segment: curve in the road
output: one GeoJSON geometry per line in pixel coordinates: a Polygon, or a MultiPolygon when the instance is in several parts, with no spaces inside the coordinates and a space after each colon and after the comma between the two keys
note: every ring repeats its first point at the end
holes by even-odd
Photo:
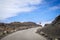
{"type": "Polygon", "coordinates": [[[18,31],[7,36],[0,40],[46,40],[46,38],[42,37],[44,36],[38,35],[39,34],[35,33],[36,29],[39,28],[40,27],[34,28],[33,28],[21,31],[18,31]]]}

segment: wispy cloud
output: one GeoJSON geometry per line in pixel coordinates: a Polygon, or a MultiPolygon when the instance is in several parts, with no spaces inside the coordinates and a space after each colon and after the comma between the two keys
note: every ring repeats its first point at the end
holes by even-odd
{"type": "Polygon", "coordinates": [[[56,6],[50,7],[50,10],[55,10],[60,9],[60,5],[58,6],[56,6]]]}
{"type": "Polygon", "coordinates": [[[38,8],[37,7],[33,5],[38,5],[42,3],[42,0],[0,0],[0,20],[3,20],[7,18],[15,16],[19,14],[18,12],[29,12],[34,10],[38,8]]]}

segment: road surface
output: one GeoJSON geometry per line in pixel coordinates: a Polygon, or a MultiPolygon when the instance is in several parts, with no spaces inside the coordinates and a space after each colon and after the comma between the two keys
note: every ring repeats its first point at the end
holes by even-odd
{"type": "Polygon", "coordinates": [[[36,28],[27,29],[27,30],[18,31],[7,36],[0,40],[45,40],[47,39],[42,36],[36,33],[35,33],[37,29],[38,28],[40,27],[36,27],[36,28]]]}

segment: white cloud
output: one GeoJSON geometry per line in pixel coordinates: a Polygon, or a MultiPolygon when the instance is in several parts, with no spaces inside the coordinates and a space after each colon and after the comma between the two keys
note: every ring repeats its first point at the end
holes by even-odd
{"type": "Polygon", "coordinates": [[[42,0],[0,0],[0,20],[3,20],[7,18],[15,16],[19,14],[18,12],[29,12],[34,10],[38,8],[37,7],[32,5],[38,5],[42,3],[42,0]]]}
{"type": "Polygon", "coordinates": [[[49,9],[51,10],[55,10],[60,9],[60,6],[54,6],[49,9]]]}
{"type": "Polygon", "coordinates": [[[44,26],[45,24],[49,24],[53,21],[44,21],[46,22],[42,22],[41,25],[44,26]]]}

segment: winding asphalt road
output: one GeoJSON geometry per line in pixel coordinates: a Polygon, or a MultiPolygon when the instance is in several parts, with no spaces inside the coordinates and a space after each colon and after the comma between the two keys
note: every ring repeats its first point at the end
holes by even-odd
{"type": "Polygon", "coordinates": [[[42,36],[36,33],[35,34],[36,30],[40,27],[36,27],[36,28],[27,29],[27,30],[18,31],[7,36],[0,40],[45,40],[47,39],[42,36]]]}

